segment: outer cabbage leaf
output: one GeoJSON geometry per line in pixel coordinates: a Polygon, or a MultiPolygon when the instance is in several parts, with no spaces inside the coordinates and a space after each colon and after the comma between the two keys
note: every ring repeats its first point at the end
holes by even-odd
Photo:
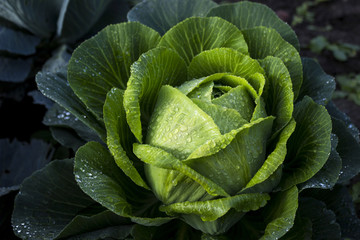
{"type": "Polygon", "coordinates": [[[97,22],[104,12],[109,4],[113,0],[104,0],[100,1],[92,0],[65,0],[62,4],[57,22],[57,36],[61,37],[61,41],[66,42],[72,42],[76,40],[80,37],[87,33],[93,25],[97,22]]]}
{"type": "Polygon", "coordinates": [[[189,17],[197,16],[201,17],[205,16],[208,11],[213,7],[217,6],[217,4],[210,0],[196,0],[198,1],[190,0],[145,0],[138,4],[133,9],[128,12],[128,21],[137,21],[150,27],[156,30],[162,35],[168,31],[173,26],[189,17]]]}
{"type": "Polygon", "coordinates": [[[49,126],[53,137],[56,140],[64,146],[71,148],[75,151],[81,146],[85,144],[88,141],[93,141],[102,142],[102,141],[94,130],[90,128],[68,111],[59,105],[55,103],[46,113],[44,117],[43,122],[46,126],[49,126]]]}
{"type": "Polygon", "coordinates": [[[134,226],[128,219],[121,217],[108,210],[104,210],[100,212],[90,216],[82,215],[77,215],[61,232],[56,239],[61,239],[66,238],[70,240],[73,239],[84,239],[91,240],[111,238],[120,239],[127,239],[131,232],[134,226]]]}
{"type": "Polygon", "coordinates": [[[18,189],[22,181],[27,177],[28,177],[35,171],[42,168],[44,166],[49,162],[52,156],[53,150],[50,145],[40,140],[34,139],[29,143],[21,142],[17,140],[10,141],[9,139],[0,139],[0,147],[1,151],[0,158],[0,196],[7,194],[10,191],[18,189]]]}
{"type": "Polygon", "coordinates": [[[53,73],[45,72],[47,73],[39,72],[36,76],[36,80],[39,90],[46,96],[53,100],[66,109],[86,125],[95,131],[104,142],[105,140],[105,130],[104,123],[100,120],[98,120],[96,116],[86,108],[85,104],[76,96],[70,87],[66,79],[66,68],[62,68],[59,72],[53,73]]]}
{"type": "Polygon", "coordinates": [[[309,219],[311,222],[311,226],[312,232],[311,230],[312,239],[332,239],[337,240],[335,239],[341,240],[341,233],[339,224],[336,221],[336,217],[333,211],[327,208],[326,204],[320,201],[313,198],[304,198],[300,198],[299,203],[299,209],[297,214],[302,218],[309,219]]]}
{"type": "Polygon", "coordinates": [[[132,221],[149,226],[159,226],[171,220],[172,218],[162,216],[161,214],[142,217],[148,210],[153,213],[156,209],[158,203],[148,191],[139,187],[129,180],[117,166],[113,158],[106,148],[100,144],[95,142],[89,142],[78,150],[75,157],[75,164],[74,171],[76,180],[81,189],[93,199],[113,212],[121,216],[130,218],[132,221]]]}
{"type": "Polygon", "coordinates": [[[259,26],[262,26],[275,29],[284,39],[295,47],[299,52],[300,48],[299,42],[295,33],[290,26],[281,20],[275,13],[275,12],[265,5],[253,2],[244,1],[233,4],[224,4],[217,7],[211,9],[207,16],[217,16],[222,18],[232,23],[237,26],[240,30],[252,28],[259,26]]]}
{"type": "Polygon", "coordinates": [[[328,75],[324,72],[319,64],[314,59],[308,58],[302,58],[303,68],[304,74],[303,83],[300,90],[299,97],[299,101],[306,95],[310,97],[317,103],[322,105],[326,105],[328,101],[330,101],[333,93],[335,89],[335,82],[332,76],[328,75]]]}
{"type": "Polygon", "coordinates": [[[329,115],[324,107],[319,105],[312,101],[310,97],[305,97],[302,101],[295,106],[294,117],[297,124],[294,134],[290,137],[287,149],[288,150],[288,154],[284,163],[284,174],[280,186],[281,189],[287,189],[297,184],[304,182],[312,177],[321,169],[328,159],[331,149],[331,120],[329,115]]]}
{"type": "Polygon", "coordinates": [[[12,223],[14,227],[14,231],[20,238],[53,239],[67,237],[96,229],[99,229],[120,224],[127,224],[128,220],[120,217],[98,206],[94,201],[81,191],[74,179],[73,171],[73,159],[57,160],[52,162],[44,168],[36,172],[30,177],[25,180],[15,201],[15,207],[12,219],[12,223]],[[86,213],[90,215],[82,215],[81,212],[86,213]]]}
{"type": "Polygon", "coordinates": [[[62,45],[52,52],[52,56],[46,61],[42,67],[42,71],[44,72],[48,72],[55,73],[60,71],[65,67],[66,67],[70,59],[71,55],[68,50],[68,46],[66,45],[62,45]]]}
{"type": "Polygon", "coordinates": [[[341,229],[341,237],[347,238],[358,239],[360,238],[360,230],[358,226],[360,225],[360,220],[356,212],[355,206],[351,196],[347,188],[338,184],[331,190],[308,190],[304,191],[305,196],[317,199],[326,204],[326,208],[334,213],[336,217],[336,222],[340,225],[341,229]]]}
{"type": "Polygon", "coordinates": [[[24,59],[18,58],[9,58],[0,56],[0,80],[2,81],[15,83],[19,83],[25,81],[29,74],[31,70],[31,67],[33,63],[33,59],[31,58],[24,59]]]}
{"type": "Polygon", "coordinates": [[[326,107],[331,116],[333,128],[333,133],[339,138],[339,142],[336,149],[341,159],[342,163],[342,167],[340,173],[339,182],[344,182],[349,180],[359,173],[360,169],[360,153],[359,136],[359,132],[356,128],[351,122],[348,116],[338,110],[335,105],[331,101],[326,107]]]}
{"type": "Polygon", "coordinates": [[[121,89],[125,89],[128,80],[130,76],[130,65],[143,53],[156,46],[160,38],[157,32],[145,26],[135,22],[130,23],[124,23],[108,26],[92,38],[85,41],[75,50],[69,63],[68,72],[68,80],[71,87],[74,91],[85,104],[98,118],[102,118],[103,112],[103,105],[108,91],[113,87],[117,87],[121,89]]]}
{"type": "Polygon", "coordinates": [[[302,190],[308,188],[319,188],[328,189],[332,188],[336,184],[339,179],[342,167],[342,160],[338,153],[336,149],[338,144],[338,139],[335,134],[331,134],[331,152],[329,157],[327,161],[320,171],[315,174],[314,177],[311,178],[307,181],[301,184],[300,184],[299,188],[302,190]]]}
{"type": "Polygon", "coordinates": [[[50,37],[56,30],[56,23],[63,0],[55,0],[51,1],[43,0],[30,0],[26,1],[22,0],[5,0],[0,2],[0,16],[12,22],[13,22],[19,26],[28,30],[37,36],[46,37],[50,37]]]}
{"type": "Polygon", "coordinates": [[[6,27],[0,26],[0,50],[5,51],[16,54],[26,55],[30,55],[35,53],[36,51],[36,46],[40,43],[40,39],[38,37],[25,33],[11,29],[6,27]]]}

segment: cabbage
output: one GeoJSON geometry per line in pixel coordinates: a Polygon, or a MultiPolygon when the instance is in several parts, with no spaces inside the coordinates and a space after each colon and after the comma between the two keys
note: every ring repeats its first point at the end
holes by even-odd
{"type": "MultiPolygon", "coordinates": [[[[298,41],[292,29],[264,5],[248,2],[220,5],[207,1],[148,0],[141,3],[128,13],[129,22],[108,26],[91,39],[85,41],[74,51],[68,66],[67,82],[56,77],[46,77],[42,72],[37,75],[38,88],[46,95],[56,101],[96,133],[104,142],[90,141],[77,150],[74,161],[74,177],[81,190],[107,210],[131,221],[135,229],[127,234],[134,236],[145,229],[160,237],[162,230],[173,224],[172,234],[202,234],[203,240],[221,237],[255,239],[290,239],[300,233],[306,236],[318,236],[319,222],[312,208],[329,210],[323,220],[335,233],[329,233],[331,237],[340,236],[340,226],[336,220],[336,214],[322,201],[311,194],[310,188],[331,189],[338,183],[347,181],[360,171],[358,133],[346,117],[333,106],[330,99],[335,86],[333,78],[325,74],[315,60],[300,58],[298,41]],[[302,191],[309,194],[302,198],[302,191]]],[[[20,229],[22,217],[13,217],[20,229]]],[[[18,208],[13,215],[21,215],[18,208]]]]}

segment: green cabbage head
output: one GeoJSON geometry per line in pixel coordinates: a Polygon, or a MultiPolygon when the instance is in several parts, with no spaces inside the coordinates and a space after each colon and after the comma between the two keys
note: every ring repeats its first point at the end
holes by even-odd
{"type": "MultiPolygon", "coordinates": [[[[332,131],[332,120],[325,106],[330,99],[334,86],[333,79],[325,74],[314,60],[300,58],[299,45],[295,33],[268,8],[263,5],[247,2],[217,6],[213,1],[195,1],[145,1],[134,8],[128,15],[129,22],[108,26],[92,38],[81,44],[74,52],[68,66],[68,83],[78,98],[77,103],[67,104],[66,96],[75,98],[66,84],[58,85],[56,89],[63,88],[55,99],[97,133],[107,145],[92,141],[79,148],[76,154],[74,174],[79,187],[93,199],[113,212],[138,224],[146,226],[159,226],[177,218],[208,236],[225,234],[234,227],[250,238],[277,239],[285,235],[293,226],[298,206],[299,189],[312,188],[331,188],[342,177],[341,163],[335,165],[334,160],[338,138],[332,131]]],[[[38,80],[39,88],[49,95],[44,83],[38,80]]]]}

